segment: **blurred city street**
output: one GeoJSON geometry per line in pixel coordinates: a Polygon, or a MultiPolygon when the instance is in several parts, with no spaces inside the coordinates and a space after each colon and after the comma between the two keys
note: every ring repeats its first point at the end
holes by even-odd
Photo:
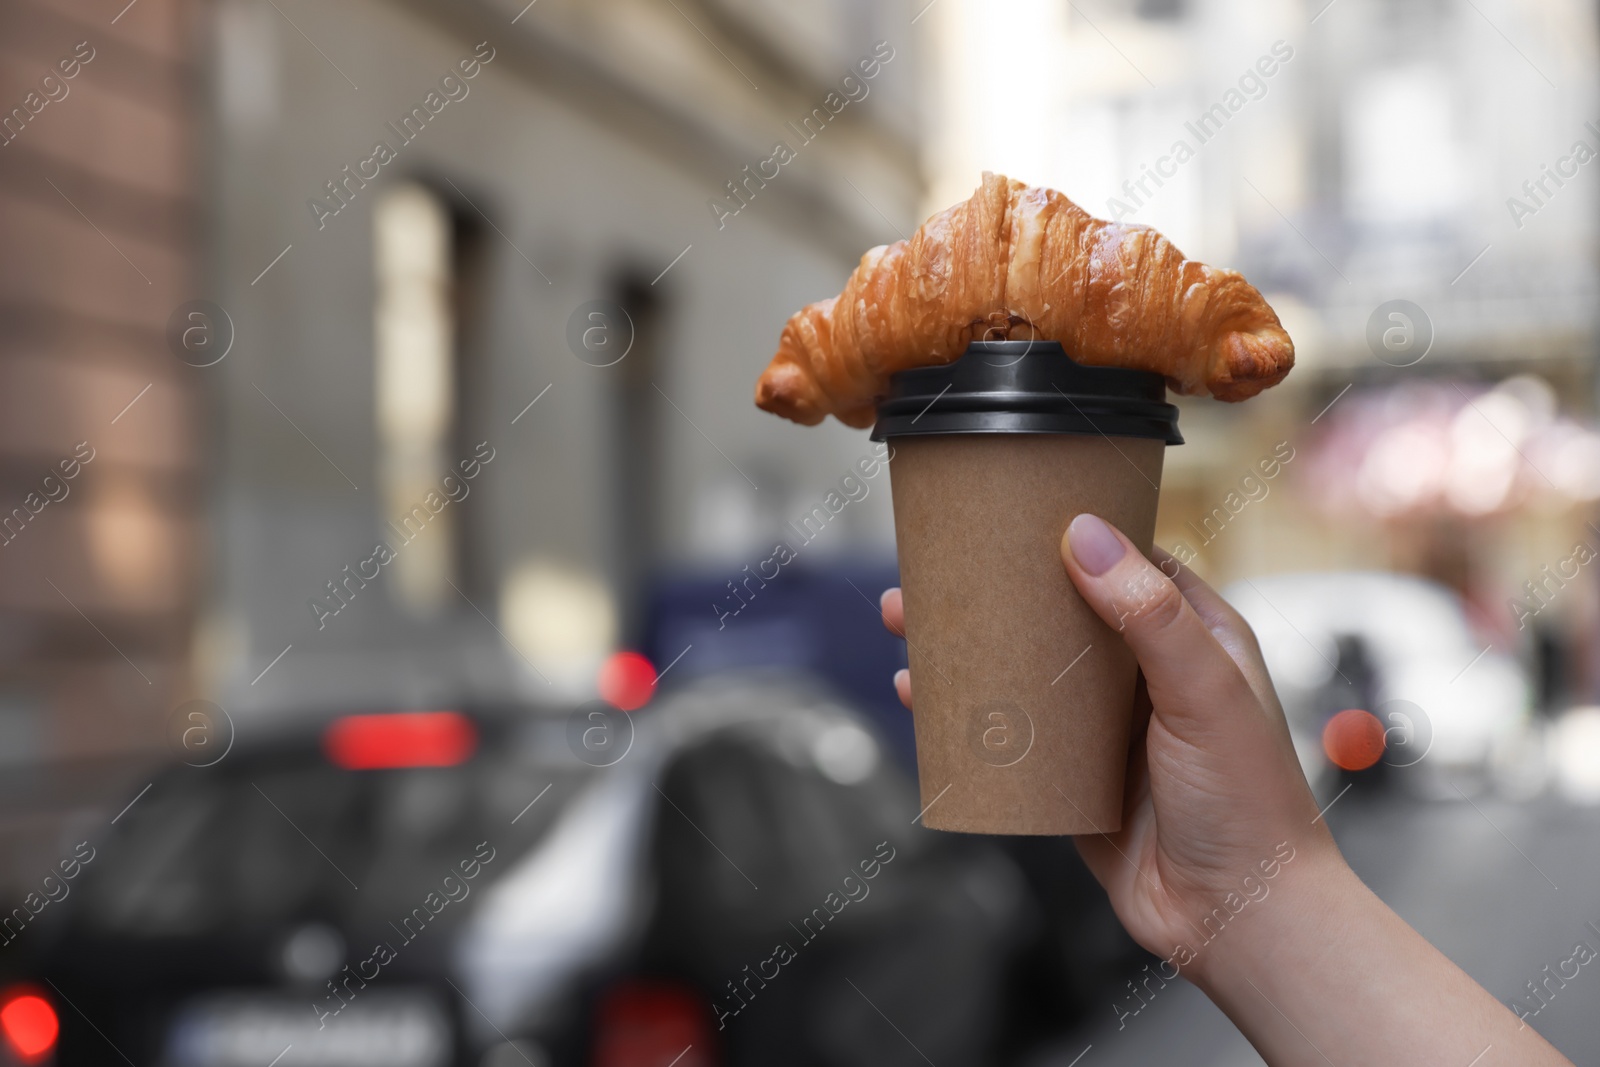
{"type": "Polygon", "coordinates": [[[1124,533],[1167,550],[1234,607],[1258,640],[1272,750],[1206,740],[1191,755],[1258,759],[1230,785],[1308,784],[1352,866],[1401,917],[1578,1064],[1600,1059],[1600,625],[1600,166],[1600,5],[1573,0],[8,0],[0,6],[0,1067],[917,1067],[1242,1066],[1261,1062],[1227,1016],[1182,980],[1130,1015],[1131,982],[1150,963],[1068,836],[1115,817],[1137,679],[1127,630],[1094,615],[1057,551],[1074,515],[1125,506],[1124,533]],[[917,468],[919,444],[1032,449],[1032,458],[917,468]],[[944,683],[941,711],[913,721],[897,691],[944,683]],[[884,621],[948,626],[945,645],[917,648],[884,621]],[[1074,414],[1058,373],[1102,388],[1074,414]],[[1067,792],[1099,792],[1097,818],[1067,792]]]}

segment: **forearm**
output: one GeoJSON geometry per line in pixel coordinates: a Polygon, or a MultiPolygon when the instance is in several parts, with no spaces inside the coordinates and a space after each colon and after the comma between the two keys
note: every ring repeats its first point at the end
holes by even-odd
{"type": "Polygon", "coordinates": [[[1571,1063],[1402,920],[1360,881],[1335,853],[1311,863],[1286,865],[1282,879],[1259,912],[1228,930],[1196,960],[1191,977],[1232,1020],[1273,1067],[1334,1064],[1338,1067],[1384,1067],[1398,1063],[1466,1067],[1567,1065],[1571,1063]]]}

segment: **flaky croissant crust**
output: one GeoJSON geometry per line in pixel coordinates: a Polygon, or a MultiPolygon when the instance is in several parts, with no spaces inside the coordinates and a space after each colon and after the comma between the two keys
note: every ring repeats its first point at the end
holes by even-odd
{"type": "Polygon", "coordinates": [[[1188,260],[1153,228],[1096,220],[1059,192],[987,173],[973,197],[931,217],[909,240],[870,249],[837,296],[808,305],[786,322],[777,352],[756,385],[758,407],[810,426],[832,414],[851,427],[870,426],[893,373],[913,367],[942,364],[958,358],[972,340],[1037,339],[1060,341],[1071,357],[1084,364],[1118,366],[1161,373],[1174,391],[1238,402],[1284,379],[1294,363],[1293,343],[1262,296],[1236,272],[1188,260]]]}

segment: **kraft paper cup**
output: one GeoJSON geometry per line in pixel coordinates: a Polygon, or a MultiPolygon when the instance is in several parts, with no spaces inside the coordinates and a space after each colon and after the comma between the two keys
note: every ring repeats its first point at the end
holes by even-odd
{"type": "MultiPolygon", "coordinates": [[[[1061,563],[1059,543],[1072,518],[1083,511],[1105,518],[1146,551],[1152,544],[1164,448],[1182,442],[1161,375],[1077,364],[1054,342],[976,342],[954,363],[896,374],[871,436],[891,443],[890,475],[915,709],[915,732],[924,826],[942,830],[1003,834],[1076,834],[1119,829],[1137,668],[1130,648],[1079,596],[1061,563]]],[[[1139,610],[1141,590],[1126,590],[1127,613],[1139,610]]]]}

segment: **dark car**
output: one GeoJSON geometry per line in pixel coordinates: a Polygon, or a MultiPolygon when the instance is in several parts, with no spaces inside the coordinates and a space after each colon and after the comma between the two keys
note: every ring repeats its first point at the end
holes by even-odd
{"type": "Polygon", "coordinates": [[[706,681],[630,717],[598,704],[558,713],[536,707],[348,715],[304,725],[242,732],[238,746],[214,767],[172,767],[130,808],[82,868],[72,900],[27,940],[32,962],[14,975],[60,1017],[56,1062],[211,1067],[330,1064],[436,1067],[447,1064],[764,1065],[973,1064],[1011,1061],[1070,1014],[1060,938],[1015,862],[990,841],[920,829],[915,791],[858,717],[820,690],[799,682],[754,678],[706,681]]]}

